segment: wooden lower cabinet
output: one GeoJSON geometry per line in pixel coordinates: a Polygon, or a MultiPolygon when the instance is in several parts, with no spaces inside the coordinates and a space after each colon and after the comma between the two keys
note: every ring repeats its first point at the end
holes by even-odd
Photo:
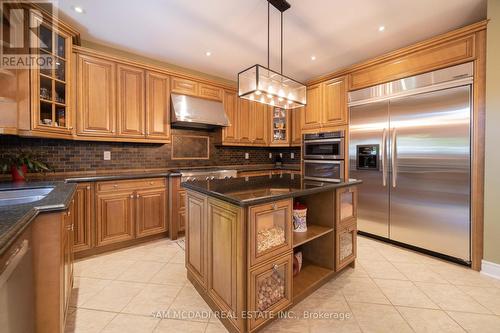
{"type": "MultiPolygon", "coordinates": [[[[272,259],[265,263],[250,271],[248,279],[248,309],[249,313],[261,314],[270,313],[277,313],[284,310],[289,307],[292,303],[293,296],[292,291],[292,267],[293,253],[289,252],[276,259],[272,259]]],[[[270,319],[264,315],[257,315],[248,320],[249,331],[254,331],[270,319]]]]}
{"type": "Polygon", "coordinates": [[[78,183],[74,199],[74,232],[73,251],[77,252],[90,249],[93,245],[93,240],[92,233],[93,235],[94,205],[94,200],[93,183],[78,183]]]}
{"type": "Polygon", "coordinates": [[[102,246],[133,239],[135,237],[134,228],[134,191],[124,191],[126,192],[98,193],[96,199],[97,203],[96,214],[96,227],[97,231],[96,246],[102,246]]]}
{"type": "Polygon", "coordinates": [[[186,245],[185,247],[186,267],[188,271],[202,288],[206,291],[207,285],[207,235],[207,197],[205,196],[193,193],[189,193],[187,196],[186,205],[186,215],[189,222],[186,227],[186,245]]]}
{"type": "Polygon", "coordinates": [[[96,184],[97,191],[96,200],[96,246],[103,246],[153,235],[167,231],[167,191],[165,179],[161,178],[155,178],[153,179],[146,179],[100,182],[96,184]]]}
{"type": "Polygon", "coordinates": [[[40,214],[32,223],[32,237],[35,307],[35,332],[40,333],[64,332],[65,321],[68,315],[69,303],[73,286],[73,264],[74,260],[73,251],[74,207],[74,201],[71,202],[67,210],[63,212],[45,213],[40,214]]]}
{"type": "Polygon", "coordinates": [[[167,205],[166,191],[162,188],[159,189],[143,190],[136,191],[137,208],[136,221],[137,230],[136,237],[142,237],[166,231],[167,227],[166,225],[167,205]]]}

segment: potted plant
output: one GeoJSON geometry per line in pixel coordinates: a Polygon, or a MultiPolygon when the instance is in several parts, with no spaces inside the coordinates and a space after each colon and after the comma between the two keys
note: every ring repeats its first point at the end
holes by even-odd
{"type": "Polygon", "coordinates": [[[13,181],[24,181],[28,172],[43,172],[51,170],[48,165],[35,159],[32,154],[25,152],[20,151],[19,153],[10,155],[6,157],[0,161],[0,169],[4,174],[10,170],[13,181]]]}

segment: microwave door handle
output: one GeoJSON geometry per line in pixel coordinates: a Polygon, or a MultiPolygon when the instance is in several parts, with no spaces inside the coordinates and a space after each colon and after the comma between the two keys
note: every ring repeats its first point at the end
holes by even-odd
{"type": "Polygon", "coordinates": [[[397,156],[397,129],[393,127],[392,140],[391,142],[392,146],[391,152],[392,166],[392,187],[396,188],[397,184],[397,156]]]}
{"type": "Polygon", "coordinates": [[[386,159],[386,154],[387,134],[387,129],[385,128],[383,129],[382,138],[382,142],[380,154],[382,170],[382,182],[384,187],[386,187],[387,179],[386,159]]]}

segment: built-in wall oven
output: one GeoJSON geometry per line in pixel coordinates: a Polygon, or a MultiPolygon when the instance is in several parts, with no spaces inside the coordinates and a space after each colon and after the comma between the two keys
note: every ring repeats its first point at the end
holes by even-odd
{"type": "Polygon", "coordinates": [[[334,132],[330,132],[311,134],[305,134],[303,143],[304,149],[304,160],[310,160],[316,159],[323,160],[344,160],[344,131],[336,131],[334,132]]]}
{"type": "Polygon", "coordinates": [[[303,156],[304,154],[303,169],[304,179],[328,182],[340,182],[344,177],[344,131],[337,131],[335,132],[330,132],[311,134],[305,134],[303,139],[303,156]]]}

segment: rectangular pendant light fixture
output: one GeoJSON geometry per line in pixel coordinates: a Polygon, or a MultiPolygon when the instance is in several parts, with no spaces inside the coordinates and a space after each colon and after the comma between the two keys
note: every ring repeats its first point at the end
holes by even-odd
{"type": "Polygon", "coordinates": [[[242,98],[270,105],[287,109],[292,109],[306,105],[306,86],[301,83],[283,75],[261,65],[257,64],[237,74],[238,76],[238,96],[242,98]]]}
{"type": "Polygon", "coordinates": [[[283,70],[283,12],[290,8],[289,3],[285,0],[268,0],[268,67],[257,64],[238,73],[238,97],[286,109],[292,109],[306,105],[306,86],[303,84],[282,74],[283,70]],[[281,12],[281,72],[279,73],[270,69],[269,62],[269,27],[270,23],[269,18],[270,5],[272,5],[281,12]]]}

